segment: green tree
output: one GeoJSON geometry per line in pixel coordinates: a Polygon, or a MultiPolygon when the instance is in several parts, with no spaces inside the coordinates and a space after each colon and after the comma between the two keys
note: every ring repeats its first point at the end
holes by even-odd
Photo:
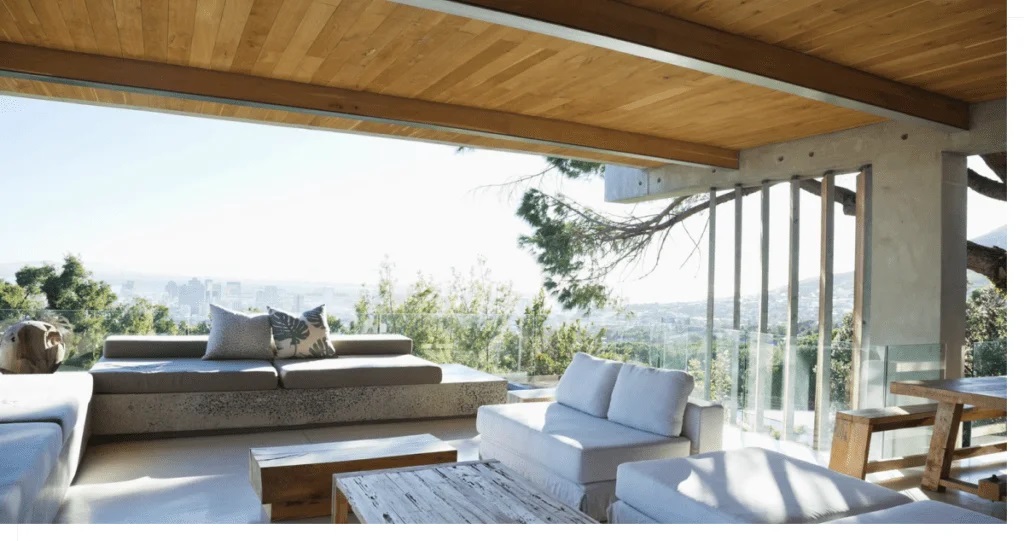
{"type": "Polygon", "coordinates": [[[19,285],[10,283],[4,280],[0,280],[0,310],[16,312],[20,312],[33,311],[42,308],[42,303],[32,296],[31,293],[19,285]]]}
{"type": "Polygon", "coordinates": [[[1007,371],[1007,314],[1006,295],[995,287],[991,286],[973,291],[967,303],[965,373],[966,377],[975,377],[997,375],[1005,375],[1007,371]]]}
{"type": "Polygon", "coordinates": [[[137,298],[129,303],[122,303],[115,305],[104,314],[103,327],[108,334],[144,335],[172,335],[180,333],[181,327],[171,319],[168,307],[150,302],[144,299],[137,298]]]}
{"type": "Polygon", "coordinates": [[[492,357],[492,347],[507,327],[519,298],[513,291],[511,283],[496,284],[492,281],[485,260],[480,259],[467,276],[453,270],[453,277],[447,300],[445,323],[453,338],[455,355],[454,360],[460,363],[488,369],[495,369],[495,361],[492,357]]]}

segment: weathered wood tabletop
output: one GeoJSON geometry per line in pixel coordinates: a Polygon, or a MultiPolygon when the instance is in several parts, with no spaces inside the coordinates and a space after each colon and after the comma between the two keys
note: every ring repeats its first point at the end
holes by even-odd
{"type": "Polygon", "coordinates": [[[963,404],[969,404],[980,407],[994,409],[1006,409],[1007,401],[1006,376],[1001,376],[991,377],[963,378],[925,381],[898,381],[890,383],[890,391],[895,394],[920,397],[934,400],[938,402],[947,402],[963,404]]]}
{"type": "Polygon", "coordinates": [[[996,410],[1006,410],[1007,404],[1006,376],[965,378],[925,381],[899,381],[890,383],[890,391],[895,394],[919,397],[934,400],[938,403],[932,437],[921,486],[926,490],[943,491],[948,488],[978,493],[978,485],[949,477],[956,443],[956,438],[962,418],[964,406],[969,405],[996,410]]]}
{"type": "Polygon", "coordinates": [[[334,475],[333,523],[345,523],[350,508],[361,523],[378,524],[588,524],[597,522],[580,511],[559,502],[494,460],[334,475]]]}

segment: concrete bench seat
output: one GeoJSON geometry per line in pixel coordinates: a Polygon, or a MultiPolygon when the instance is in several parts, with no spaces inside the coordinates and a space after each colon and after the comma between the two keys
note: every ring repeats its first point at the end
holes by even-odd
{"type": "Polygon", "coordinates": [[[276,360],[273,364],[279,375],[281,386],[286,389],[304,389],[425,384],[439,384],[442,379],[442,371],[440,366],[413,355],[358,355],[320,359],[296,359],[276,360]]]}
{"type": "Polygon", "coordinates": [[[838,473],[817,465],[761,448],[744,448],[700,454],[691,457],[627,463],[619,467],[615,493],[617,499],[610,509],[611,522],[692,523],[768,523],[772,524],[819,523],[890,508],[912,502],[910,498],[896,491],[838,473]]]}

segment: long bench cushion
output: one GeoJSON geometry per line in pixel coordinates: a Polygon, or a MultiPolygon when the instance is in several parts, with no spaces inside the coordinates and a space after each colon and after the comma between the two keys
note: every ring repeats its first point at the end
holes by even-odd
{"type": "MultiPolygon", "coordinates": [[[[107,338],[104,344],[103,358],[112,359],[177,358],[202,358],[206,352],[208,336],[204,335],[180,336],[135,336],[115,335],[107,338]]],[[[355,355],[393,355],[412,354],[414,345],[410,338],[395,334],[332,335],[331,340],[338,356],[355,355]]]]}
{"type": "Polygon", "coordinates": [[[63,441],[67,441],[72,435],[79,420],[84,421],[93,391],[93,381],[88,373],[61,373],[57,374],[8,375],[0,377],[0,423],[21,422],[50,422],[58,424],[62,433],[63,441]]]}
{"type": "Polygon", "coordinates": [[[641,431],[589,415],[559,403],[528,403],[485,406],[478,409],[477,428],[482,440],[529,458],[568,480],[579,483],[588,483],[615,479],[617,466],[625,462],[671,457],[688,456],[690,447],[689,439],[680,437],[672,438],[641,431]]]}
{"type": "Polygon", "coordinates": [[[1006,523],[993,517],[950,504],[931,500],[924,500],[850,517],[828,522],[832,524],[1004,524],[1006,523]]]}
{"type": "Polygon", "coordinates": [[[177,336],[126,336],[118,335],[109,337],[104,341],[103,357],[109,359],[140,359],[163,358],[189,358],[200,359],[205,355],[208,339],[207,335],[177,336]]]}
{"type": "Polygon", "coordinates": [[[440,384],[442,377],[441,367],[436,364],[412,355],[365,355],[310,360],[300,359],[274,360],[274,364],[280,376],[281,386],[288,389],[330,388],[395,385],[440,384]]]}
{"type": "Polygon", "coordinates": [[[47,422],[41,423],[0,423],[0,524],[26,522],[33,516],[33,506],[44,490],[51,473],[57,465],[61,452],[63,438],[61,430],[58,424],[47,422]]]}
{"type": "Polygon", "coordinates": [[[760,448],[744,448],[700,454],[687,458],[628,463],[619,467],[615,496],[660,523],[819,523],[909,503],[911,499],[893,490],[838,473],[823,467],[760,448]]]}
{"type": "Polygon", "coordinates": [[[104,359],[97,362],[90,371],[93,376],[96,393],[121,394],[265,390],[278,388],[277,372],[269,361],[257,360],[202,360],[185,358],[177,359],[104,359]]]}
{"type": "Polygon", "coordinates": [[[332,335],[331,340],[337,356],[368,355],[401,355],[413,353],[413,343],[411,339],[402,335],[394,334],[365,335],[332,335]]]}

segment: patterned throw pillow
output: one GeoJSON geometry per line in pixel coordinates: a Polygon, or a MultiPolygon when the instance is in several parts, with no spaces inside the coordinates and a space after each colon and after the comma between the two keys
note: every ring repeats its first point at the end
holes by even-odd
{"type": "Polygon", "coordinates": [[[330,333],[325,312],[325,306],[322,305],[303,313],[300,317],[268,307],[271,328],[275,346],[275,358],[279,359],[294,358],[323,358],[335,356],[335,350],[330,339],[330,333]]]}

